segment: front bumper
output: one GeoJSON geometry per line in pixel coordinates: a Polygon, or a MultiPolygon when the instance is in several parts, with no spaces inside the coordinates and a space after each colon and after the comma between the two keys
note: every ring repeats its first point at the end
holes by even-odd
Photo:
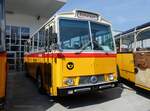
{"type": "Polygon", "coordinates": [[[114,81],[112,82],[102,83],[89,85],[79,86],[75,86],[63,88],[57,88],[58,95],[60,96],[64,96],[72,94],[82,93],[85,92],[89,92],[101,90],[105,89],[112,88],[116,87],[118,85],[118,81],[114,81]]]}

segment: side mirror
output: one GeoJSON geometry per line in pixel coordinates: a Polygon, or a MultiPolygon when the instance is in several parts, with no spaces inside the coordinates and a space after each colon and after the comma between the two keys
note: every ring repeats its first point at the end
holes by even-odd
{"type": "Polygon", "coordinates": [[[52,41],[53,43],[57,43],[57,33],[53,33],[52,36],[52,41]]]}

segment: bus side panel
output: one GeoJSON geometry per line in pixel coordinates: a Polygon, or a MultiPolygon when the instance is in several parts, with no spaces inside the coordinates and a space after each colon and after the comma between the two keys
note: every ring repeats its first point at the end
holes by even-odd
{"type": "Polygon", "coordinates": [[[6,77],[7,71],[6,64],[7,66],[6,59],[6,53],[2,53],[1,55],[0,53],[0,103],[2,98],[3,100],[5,97],[6,83],[6,77]]]}
{"type": "Polygon", "coordinates": [[[43,86],[45,90],[46,90],[48,94],[51,93],[53,94],[52,81],[54,79],[50,78],[52,77],[52,57],[49,57],[49,54],[47,53],[48,54],[40,53],[35,54],[37,53],[33,54],[25,55],[24,58],[24,62],[26,65],[27,69],[26,69],[29,74],[29,76],[34,77],[32,78],[36,79],[37,74],[41,74],[42,78],[43,86]],[[42,71],[40,73],[36,72],[38,71],[42,71]]]}
{"type": "Polygon", "coordinates": [[[36,68],[38,64],[37,65],[36,61],[39,60],[34,57],[25,55],[24,58],[24,62],[26,66],[25,65],[26,69],[26,70],[29,75],[30,76],[35,79],[36,79],[36,68]]]}
{"type": "Polygon", "coordinates": [[[29,62],[30,63],[25,63],[27,64],[27,68],[29,76],[30,76],[35,79],[36,79],[36,66],[35,65],[37,64],[33,63],[29,62]]]}
{"type": "Polygon", "coordinates": [[[117,61],[119,66],[120,72],[120,76],[123,78],[128,80],[132,82],[135,82],[134,65],[134,61],[133,54],[131,53],[121,53],[117,55],[117,61]]]}
{"type": "Polygon", "coordinates": [[[150,90],[150,52],[142,52],[144,53],[140,52],[136,52],[134,55],[135,61],[135,65],[138,71],[136,74],[136,78],[135,83],[136,85],[143,88],[147,90],[150,90]]]}

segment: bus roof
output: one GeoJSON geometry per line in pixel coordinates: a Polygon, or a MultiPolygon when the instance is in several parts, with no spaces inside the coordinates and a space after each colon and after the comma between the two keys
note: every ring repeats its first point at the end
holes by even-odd
{"type": "Polygon", "coordinates": [[[103,23],[110,25],[111,25],[111,22],[102,17],[100,14],[93,12],[87,11],[76,9],[70,12],[68,12],[60,13],[56,14],[53,16],[45,23],[36,31],[30,36],[32,37],[34,35],[41,29],[48,24],[57,17],[73,18],[83,19],[87,20],[91,20],[103,23]]]}
{"type": "Polygon", "coordinates": [[[123,35],[134,32],[136,30],[137,31],[143,29],[147,27],[150,27],[150,22],[146,22],[148,23],[145,23],[141,25],[140,25],[128,30],[118,34],[115,36],[117,38],[122,35],[123,35]]]}

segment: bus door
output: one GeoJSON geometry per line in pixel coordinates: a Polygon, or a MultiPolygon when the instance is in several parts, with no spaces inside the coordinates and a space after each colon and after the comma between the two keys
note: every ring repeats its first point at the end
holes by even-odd
{"type": "Polygon", "coordinates": [[[133,46],[132,48],[133,42],[133,37],[129,37],[131,36],[122,38],[121,53],[121,64],[122,66],[120,67],[121,71],[121,73],[120,71],[122,77],[130,81],[134,82],[135,78],[134,71],[134,65],[133,50],[133,46]]]}
{"type": "Polygon", "coordinates": [[[129,80],[134,82],[134,64],[133,53],[129,53],[131,52],[127,53],[123,53],[122,56],[122,69],[121,69],[123,73],[125,76],[125,78],[129,80]]]}

